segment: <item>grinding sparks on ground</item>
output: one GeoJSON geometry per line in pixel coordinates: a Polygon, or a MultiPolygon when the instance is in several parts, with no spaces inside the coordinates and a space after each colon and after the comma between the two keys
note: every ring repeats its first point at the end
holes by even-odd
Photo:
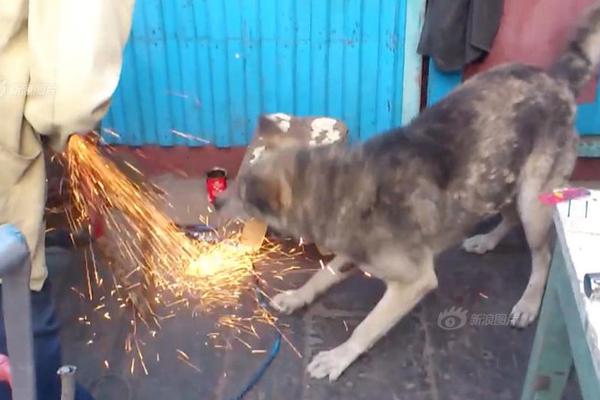
{"type": "MultiPolygon", "coordinates": [[[[72,136],[66,154],[72,203],[69,220],[74,231],[101,217],[105,225],[105,235],[108,248],[103,250],[116,262],[110,267],[113,274],[111,296],[119,302],[122,309],[125,305],[134,306],[131,321],[134,336],[126,346],[126,351],[137,355],[138,365],[147,373],[140,344],[135,338],[139,321],[151,332],[156,332],[162,322],[175,316],[177,307],[192,309],[194,314],[218,313],[218,327],[231,329],[237,338],[242,335],[258,336],[254,324],[275,325],[276,318],[259,305],[255,295],[256,282],[264,282],[265,274],[277,278],[278,274],[271,269],[267,271],[255,266],[274,257],[278,259],[291,259],[295,254],[286,254],[279,245],[267,242],[259,252],[253,252],[239,243],[239,231],[227,226],[214,234],[221,239],[213,243],[190,238],[160,210],[168,202],[163,191],[156,187],[143,183],[142,172],[129,163],[124,164],[138,179],[131,179],[102,153],[93,137],[72,136]],[[236,311],[243,300],[245,305],[252,301],[255,305],[251,315],[241,315],[236,311]],[[159,315],[156,310],[162,307],[173,311],[166,315],[159,315]]],[[[104,285],[91,250],[90,257],[86,255],[87,281],[87,299],[94,299],[95,288],[104,285]]],[[[112,319],[103,301],[96,309],[107,319],[112,319]]],[[[132,357],[131,369],[132,374],[137,364],[132,357]]]]}
{"type": "Polygon", "coordinates": [[[197,372],[202,372],[202,371],[199,367],[192,363],[188,354],[179,349],[176,349],[177,355],[178,353],[177,358],[185,364],[196,371],[197,372]]]}

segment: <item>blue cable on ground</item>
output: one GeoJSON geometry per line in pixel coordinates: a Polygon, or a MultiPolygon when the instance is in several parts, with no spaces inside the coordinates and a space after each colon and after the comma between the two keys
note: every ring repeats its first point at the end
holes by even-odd
{"type": "Polygon", "coordinates": [[[275,340],[267,357],[263,362],[263,363],[254,375],[239,394],[230,400],[242,400],[245,395],[258,383],[270,365],[277,355],[280,349],[281,341],[281,334],[278,332],[275,340]]]}
{"type": "MultiPolygon", "coordinates": [[[[242,400],[245,395],[258,383],[279,352],[281,345],[281,333],[277,330],[275,340],[272,345],[268,355],[260,367],[248,382],[237,396],[231,398],[231,400],[242,400]]],[[[255,291],[259,305],[264,308],[268,307],[266,300],[259,288],[259,282],[256,278],[256,284],[257,286],[255,291]]]]}

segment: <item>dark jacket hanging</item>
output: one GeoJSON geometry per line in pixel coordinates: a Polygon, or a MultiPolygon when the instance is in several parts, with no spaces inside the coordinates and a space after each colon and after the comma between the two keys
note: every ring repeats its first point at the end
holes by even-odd
{"type": "Polygon", "coordinates": [[[503,11],[503,0],[428,0],[424,24],[418,48],[418,53],[429,56],[435,61],[438,68],[446,72],[461,70],[465,65],[481,59],[487,55],[498,30],[503,11]]]}

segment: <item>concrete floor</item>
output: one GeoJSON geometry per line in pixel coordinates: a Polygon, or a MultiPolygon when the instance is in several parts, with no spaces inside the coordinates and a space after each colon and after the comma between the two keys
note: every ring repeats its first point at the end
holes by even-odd
{"type": "MultiPolygon", "coordinates": [[[[286,343],[264,377],[245,398],[250,400],[285,399],[321,400],[342,399],[439,400],[470,399],[511,400],[519,398],[536,326],[521,331],[503,326],[477,326],[470,323],[473,314],[507,315],[525,287],[530,270],[529,257],[521,230],[516,230],[493,252],[480,257],[453,249],[440,256],[437,263],[439,288],[429,296],[370,351],[351,366],[336,383],[310,379],[305,372],[307,364],[317,352],[340,344],[376,303],[384,290],[381,282],[358,274],[332,290],[306,310],[281,319],[287,337],[302,354],[300,359],[286,343]],[[443,330],[438,321],[441,312],[458,306],[467,311],[468,321],[461,329],[443,330]]],[[[101,301],[91,303],[76,293],[86,291],[83,251],[48,248],[48,264],[63,328],[62,334],[65,360],[79,366],[78,378],[98,399],[141,400],[158,398],[224,400],[233,399],[263,361],[264,354],[252,354],[240,343],[234,341],[233,348],[226,351],[207,346],[207,334],[214,330],[215,316],[192,317],[191,313],[183,312],[163,323],[163,328],[154,339],[148,333],[140,335],[149,375],[145,375],[137,362],[131,374],[131,355],[123,351],[130,318],[122,311],[109,307],[110,321],[102,317],[102,312],[92,311],[101,301]],[[178,359],[177,349],[186,353],[197,369],[191,368],[178,359]],[[93,322],[90,326],[79,320],[84,315],[93,322]]],[[[175,220],[187,221],[206,207],[201,181],[177,183],[167,176],[157,180],[176,195],[175,220]],[[191,187],[200,188],[196,195],[189,195],[191,187]]],[[[253,341],[253,348],[269,349],[274,337],[273,328],[259,328],[260,338],[253,341]]],[[[297,287],[308,277],[308,273],[297,273],[273,285],[279,289],[297,287]]],[[[308,269],[318,268],[318,254],[309,248],[305,257],[295,262],[308,269]]],[[[574,375],[563,398],[570,400],[581,399],[574,375]]],[[[108,271],[100,266],[100,273],[109,279],[108,271]]],[[[99,290],[94,297],[99,300],[103,294],[99,290]]]]}
{"type": "MultiPolygon", "coordinates": [[[[392,400],[515,399],[519,397],[535,327],[517,330],[502,326],[474,326],[469,323],[458,330],[443,330],[438,325],[439,313],[452,307],[461,307],[471,314],[507,314],[526,284],[529,271],[529,258],[522,244],[522,234],[516,231],[493,253],[483,256],[470,255],[458,250],[451,250],[439,258],[438,265],[440,288],[429,296],[368,353],[360,359],[335,383],[310,379],[305,373],[306,365],[316,352],[340,344],[349,334],[345,326],[351,329],[367,314],[382,293],[381,282],[361,276],[354,277],[334,289],[314,305],[301,313],[281,319],[290,326],[284,331],[303,355],[301,359],[285,344],[265,376],[246,399],[388,399],[392,400]]],[[[164,398],[187,399],[228,399],[235,395],[258,367],[264,355],[253,355],[239,343],[226,352],[205,345],[207,333],[213,331],[214,319],[208,316],[193,318],[185,312],[164,323],[164,327],[156,338],[142,337],[149,373],[146,377],[138,364],[131,375],[131,358],[123,349],[128,318],[111,309],[111,320],[104,320],[91,310],[95,305],[83,300],[72,288],[85,292],[82,253],[52,248],[48,250],[48,262],[63,327],[63,342],[65,358],[79,367],[79,380],[93,391],[98,399],[139,399],[164,398]],[[176,349],[183,350],[200,370],[192,369],[177,359],[176,349]],[[90,327],[76,320],[83,315],[96,321],[90,327]],[[157,351],[160,355],[160,363],[154,359],[157,351]],[[105,367],[104,360],[108,360],[110,368],[105,367]]],[[[261,339],[253,343],[256,348],[269,348],[273,337],[272,329],[261,329],[261,339]]],[[[580,399],[575,382],[571,382],[564,399],[580,399]]],[[[299,284],[306,278],[299,275],[284,284],[290,288],[299,284]]],[[[315,260],[305,259],[301,264],[314,268],[319,266],[315,260]]]]}

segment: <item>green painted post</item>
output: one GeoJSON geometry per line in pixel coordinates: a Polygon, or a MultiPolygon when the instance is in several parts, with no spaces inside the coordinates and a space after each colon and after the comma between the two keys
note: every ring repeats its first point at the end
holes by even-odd
{"type": "Polygon", "coordinates": [[[571,352],[582,396],[586,400],[596,400],[600,399],[600,380],[596,371],[594,360],[588,342],[587,319],[583,322],[581,314],[583,311],[578,304],[574,295],[571,281],[566,268],[562,267],[557,269],[556,286],[556,292],[561,295],[560,299],[562,314],[564,318],[564,323],[567,328],[571,352]]]}
{"type": "Polygon", "coordinates": [[[561,309],[558,289],[560,276],[560,270],[565,268],[564,262],[559,243],[557,243],[554,253],[548,282],[537,327],[535,338],[523,389],[521,400],[556,400],[560,399],[564,390],[573,362],[566,325],[561,309]]]}

